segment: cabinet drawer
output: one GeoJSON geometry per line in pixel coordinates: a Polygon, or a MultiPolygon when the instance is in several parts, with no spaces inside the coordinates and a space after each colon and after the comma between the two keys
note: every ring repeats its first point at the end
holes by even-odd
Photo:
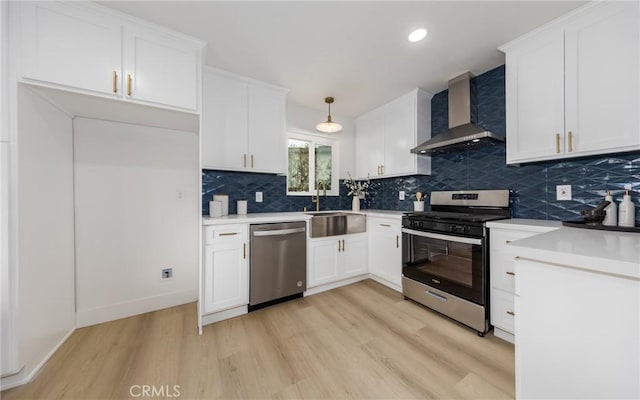
{"type": "Polygon", "coordinates": [[[204,237],[203,239],[205,244],[223,243],[226,242],[240,240],[245,240],[246,232],[246,226],[228,225],[230,226],[209,226],[205,227],[204,232],[204,237]]]}
{"type": "Polygon", "coordinates": [[[511,230],[497,229],[490,229],[490,243],[492,254],[494,251],[503,252],[512,252],[513,250],[507,245],[514,241],[530,237],[538,234],[538,232],[531,232],[511,230]]]}
{"type": "Polygon", "coordinates": [[[514,322],[515,318],[514,305],[514,295],[497,289],[491,289],[491,324],[501,329],[510,333],[514,333],[514,322]]]}
{"type": "Polygon", "coordinates": [[[398,233],[401,229],[401,222],[397,220],[378,218],[374,218],[368,217],[367,225],[367,229],[371,231],[384,232],[394,232],[398,233]]]}
{"type": "Polygon", "coordinates": [[[514,254],[507,252],[491,252],[490,267],[491,286],[497,288],[513,293],[515,292],[515,269],[514,254]]]}

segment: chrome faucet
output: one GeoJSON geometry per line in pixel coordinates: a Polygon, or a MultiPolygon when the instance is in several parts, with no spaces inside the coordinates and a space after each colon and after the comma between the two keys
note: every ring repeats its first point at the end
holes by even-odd
{"type": "Polygon", "coordinates": [[[319,181],[317,185],[316,184],[317,191],[315,199],[312,199],[312,202],[316,204],[316,211],[320,211],[320,186],[324,187],[323,188],[323,194],[326,198],[326,183],[323,181],[319,181]]]}

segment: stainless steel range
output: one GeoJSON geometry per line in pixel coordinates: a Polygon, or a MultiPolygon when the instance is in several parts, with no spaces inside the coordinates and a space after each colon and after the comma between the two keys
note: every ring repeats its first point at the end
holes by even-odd
{"type": "Polygon", "coordinates": [[[430,202],[432,211],[409,213],[403,217],[403,274],[402,283],[405,299],[411,299],[460,322],[476,330],[480,336],[484,336],[489,327],[489,307],[488,300],[489,262],[488,239],[485,221],[511,218],[510,190],[477,190],[475,191],[446,191],[432,192],[430,202]]]}

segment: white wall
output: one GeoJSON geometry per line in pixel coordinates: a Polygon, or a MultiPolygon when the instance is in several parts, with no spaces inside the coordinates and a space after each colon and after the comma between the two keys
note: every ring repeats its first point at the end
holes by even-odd
{"type": "Polygon", "coordinates": [[[18,91],[18,138],[17,142],[18,194],[18,292],[17,317],[20,365],[26,367],[23,375],[29,375],[40,366],[74,328],[75,310],[74,297],[74,262],[72,121],[70,117],[22,85],[18,91]]]}
{"type": "Polygon", "coordinates": [[[0,55],[0,286],[0,304],[1,308],[0,331],[0,375],[4,375],[12,372],[18,367],[14,357],[16,348],[14,326],[14,287],[13,283],[15,275],[11,273],[9,259],[9,183],[10,179],[9,168],[9,152],[10,148],[9,137],[8,86],[8,35],[8,2],[2,1],[0,5],[0,46],[1,50],[0,55]]]}
{"type": "Polygon", "coordinates": [[[76,117],[74,121],[76,235],[77,326],[86,326],[197,300],[198,270],[198,237],[201,189],[198,185],[198,136],[191,133],[76,117]],[[174,279],[161,280],[161,270],[167,267],[174,267],[174,279]]]}
{"type": "Polygon", "coordinates": [[[341,132],[334,134],[322,134],[314,129],[317,124],[326,120],[328,109],[324,111],[320,111],[308,108],[298,104],[287,101],[286,120],[287,132],[307,133],[339,140],[340,151],[339,164],[339,178],[343,179],[347,177],[348,172],[355,177],[355,119],[341,116],[332,112],[332,120],[339,123],[344,127],[341,132]]]}

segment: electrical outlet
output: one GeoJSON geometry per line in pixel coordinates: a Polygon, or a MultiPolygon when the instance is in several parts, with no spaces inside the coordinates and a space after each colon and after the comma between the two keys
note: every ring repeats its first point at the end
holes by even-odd
{"type": "Polygon", "coordinates": [[[564,200],[572,200],[572,192],[571,185],[557,185],[556,188],[556,196],[557,200],[561,201],[564,200]]]}
{"type": "Polygon", "coordinates": [[[184,198],[184,192],[182,190],[178,190],[176,193],[176,197],[178,201],[182,201],[184,198]]]}
{"type": "Polygon", "coordinates": [[[405,191],[399,191],[399,200],[405,200],[405,191]]]}
{"type": "Polygon", "coordinates": [[[256,203],[264,202],[263,201],[263,192],[255,192],[256,203]]]}
{"type": "Polygon", "coordinates": [[[173,268],[164,268],[166,269],[162,269],[162,279],[169,279],[173,278],[173,268]]]}

